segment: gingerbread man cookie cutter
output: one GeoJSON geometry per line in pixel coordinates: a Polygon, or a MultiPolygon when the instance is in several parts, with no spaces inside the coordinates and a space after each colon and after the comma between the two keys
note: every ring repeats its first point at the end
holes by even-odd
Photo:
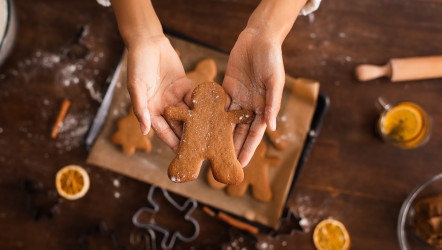
{"type": "Polygon", "coordinates": [[[134,215],[132,219],[134,225],[140,228],[151,229],[163,235],[161,242],[161,247],[164,249],[169,249],[173,248],[177,238],[184,242],[188,242],[192,241],[198,237],[200,229],[198,221],[190,216],[197,207],[197,201],[193,199],[188,199],[181,205],[176,202],[170,195],[166,189],[162,188],[152,185],[148,193],[147,199],[152,208],[148,207],[143,207],[138,210],[134,215]],[[172,232],[166,228],[153,222],[146,222],[142,221],[140,217],[144,213],[149,213],[154,214],[158,213],[160,209],[160,205],[154,201],[154,194],[156,189],[160,189],[163,195],[168,202],[181,212],[187,211],[184,216],[184,220],[192,223],[194,227],[194,231],[191,236],[184,236],[181,232],[177,231],[172,232]]]}

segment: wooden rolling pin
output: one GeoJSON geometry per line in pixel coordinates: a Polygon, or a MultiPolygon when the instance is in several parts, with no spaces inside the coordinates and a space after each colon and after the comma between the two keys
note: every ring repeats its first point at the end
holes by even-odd
{"type": "Polygon", "coordinates": [[[356,76],[359,81],[367,81],[382,77],[389,77],[394,82],[426,79],[435,78],[442,78],[442,56],[430,56],[428,57],[419,57],[396,59],[391,59],[386,65],[382,66],[363,64],[358,66],[355,71],[356,76]]]}

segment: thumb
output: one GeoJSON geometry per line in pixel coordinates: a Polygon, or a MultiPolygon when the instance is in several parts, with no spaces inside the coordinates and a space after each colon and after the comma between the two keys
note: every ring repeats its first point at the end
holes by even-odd
{"type": "Polygon", "coordinates": [[[144,135],[148,134],[151,128],[151,118],[150,113],[147,106],[148,101],[147,98],[147,92],[143,86],[143,84],[128,83],[128,90],[132,100],[133,108],[134,113],[138,120],[140,124],[140,128],[143,135],[144,135]]]}
{"type": "Polygon", "coordinates": [[[150,131],[151,127],[151,119],[149,110],[146,108],[143,112],[141,116],[137,116],[138,119],[140,123],[140,128],[143,135],[147,135],[150,131]]]}

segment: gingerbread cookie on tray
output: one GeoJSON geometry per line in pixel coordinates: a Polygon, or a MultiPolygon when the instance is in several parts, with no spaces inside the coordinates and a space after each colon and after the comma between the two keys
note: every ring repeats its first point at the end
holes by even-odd
{"type": "Polygon", "coordinates": [[[252,121],[254,117],[253,112],[248,110],[238,110],[226,112],[225,108],[227,100],[227,95],[221,86],[214,82],[206,82],[198,85],[193,91],[191,100],[193,106],[191,110],[177,107],[167,107],[164,113],[165,119],[184,121],[182,138],[178,149],[178,153],[169,166],[168,171],[168,175],[171,180],[175,182],[187,182],[195,180],[198,177],[203,160],[208,159],[215,179],[221,183],[230,184],[237,184],[241,183],[244,177],[242,166],[237,160],[234,148],[232,126],[241,123],[248,123],[252,121]]]}
{"type": "Polygon", "coordinates": [[[284,138],[283,138],[278,130],[275,130],[273,131],[268,128],[267,128],[265,133],[275,148],[281,151],[286,149],[287,145],[287,144],[284,138]]]}
{"type": "Polygon", "coordinates": [[[252,194],[254,198],[261,201],[266,202],[270,201],[272,197],[272,194],[268,178],[268,169],[269,165],[278,165],[282,162],[279,158],[266,156],[267,147],[265,142],[261,141],[255,152],[255,153],[250,162],[244,169],[244,179],[242,183],[238,185],[228,185],[226,190],[229,195],[234,196],[240,196],[244,195],[249,185],[252,189],[252,194]]]}
{"type": "Polygon", "coordinates": [[[152,146],[150,140],[154,133],[152,128],[147,135],[143,135],[141,132],[139,123],[133,111],[133,107],[130,107],[129,114],[117,121],[118,130],[112,135],[111,139],[112,143],[117,145],[121,145],[123,152],[130,155],[134,154],[136,149],[140,149],[147,152],[151,152],[152,146]]]}
{"type": "Polygon", "coordinates": [[[197,64],[194,70],[190,72],[186,73],[186,75],[189,80],[191,84],[192,89],[195,89],[198,84],[205,82],[213,82],[217,74],[217,68],[216,64],[214,60],[209,58],[210,59],[205,59],[197,63],[197,64]]]}
{"type": "MultiPolygon", "coordinates": [[[[261,141],[254,154],[250,162],[244,169],[244,178],[243,182],[238,185],[227,185],[226,191],[228,195],[233,196],[240,196],[244,195],[250,185],[252,189],[252,196],[256,199],[263,202],[267,202],[271,200],[272,196],[272,192],[270,186],[268,178],[268,169],[269,165],[280,165],[281,161],[279,158],[266,156],[267,147],[265,142],[261,141]]],[[[214,188],[219,189],[226,187],[226,185],[222,183],[217,182],[213,177],[210,169],[207,174],[207,180],[210,186],[214,188]]]]}

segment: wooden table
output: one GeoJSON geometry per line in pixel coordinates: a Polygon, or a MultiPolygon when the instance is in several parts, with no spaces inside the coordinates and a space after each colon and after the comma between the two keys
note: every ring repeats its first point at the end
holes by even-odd
{"type": "MultiPolygon", "coordinates": [[[[385,78],[368,83],[358,83],[352,74],[355,66],[362,63],[384,64],[389,58],[442,54],[442,2],[438,0],[358,0],[324,1],[319,11],[309,17],[300,17],[283,45],[284,63],[288,74],[320,80],[322,92],[330,96],[331,105],[319,137],[289,202],[312,228],[320,219],[331,217],[341,220],[348,228],[354,249],[398,249],[396,226],[400,205],[415,186],[441,171],[442,125],[442,85],[440,79],[405,83],[390,83],[385,78]],[[392,102],[407,100],[413,101],[425,107],[432,117],[433,129],[430,141],[421,148],[404,151],[383,143],[374,134],[374,124],[378,111],[373,103],[380,94],[392,102]]],[[[134,229],[131,218],[136,210],[147,203],[145,199],[149,185],[85,164],[87,153],[82,143],[86,130],[99,104],[98,100],[105,87],[106,80],[114,67],[123,46],[111,8],[101,7],[92,0],[74,1],[33,1],[15,0],[20,25],[15,49],[0,71],[0,249],[110,249],[114,248],[143,249],[130,245],[129,236],[134,229]],[[81,164],[89,171],[92,186],[86,197],[76,201],[60,200],[55,193],[54,176],[58,169],[67,164],[81,164]],[[54,140],[50,138],[50,131],[63,98],[69,98],[73,104],[59,138],[54,140]],[[76,46],[72,44],[81,26],[85,28],[80,44],[87,44],[89,53],[64,53],[76,46]]],[[[182,1],[165,0],[153,2],[166,31],[175,32],[224,51],[229,51],[259,1],[182,1]]],[[[245,233],[230,229],[227,225],[204,214],[199,206],[194,215],[201,224],[201,234],[195,242],[177,244],[178,249],[226,247],[243,237],[250,246],[256,242],[245,233]]],[[[261,234],[257,244],[260,248],[277,249],[295,245],[300,249],[312,249],[312,232],[297,231],[290,236],[281,236],[273,239],[261,234]]]]}

